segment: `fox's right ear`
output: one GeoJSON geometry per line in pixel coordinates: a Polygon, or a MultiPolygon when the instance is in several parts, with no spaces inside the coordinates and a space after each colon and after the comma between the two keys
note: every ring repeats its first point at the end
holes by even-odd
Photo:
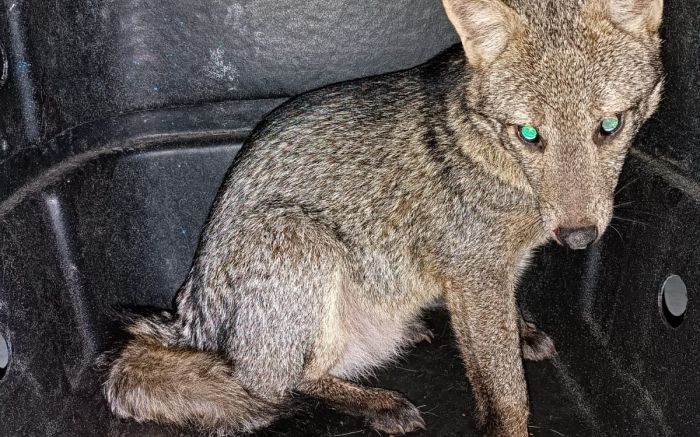
{"type": "Polygon", "coordinates": [[[626,31],[633,33],[653,33],[657,32],[662,22],[663,6],[663,0],[604,0],[604,6],[607,10],[609,16],[612,21],[626,31]]]}
{"type": "Polygon", "coordinates": [[[470,64],[477,68],[490,64],[505,48],[508,42],[518,30],[524,27],[522,20],[516,12],[499,0],[442,0],[448,17],[452,23],[460,37],[470,64]]]}

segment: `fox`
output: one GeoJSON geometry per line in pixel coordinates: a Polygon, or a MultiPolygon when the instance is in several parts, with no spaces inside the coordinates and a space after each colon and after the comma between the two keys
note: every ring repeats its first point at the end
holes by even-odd
{"type": "Polygon", "coordinates": [[[475,414],[481,432],[488,437],[528,437],[529,407],[523,360],[545,360],[557,354],[553,340],[521,315],[515,298],[519,280],[537,248],[554,241],[573,250],[583,250],[599,240],[613,217],[614,193],[625,157],[639,129],[658,107],[664,82],[659,31],[663,13],[663,0],[443,0],[443,7],[461,41],[424,64],[405,70],[326,86],[295,97],[268,114],[252,132],[228,172],[205,225],[191,268],[176,294],[173,309],[125,321],[128,340],[106,355],[104,394],[112,412],[118,417],[167,425],[192,426],[211,433],[248,433],[266,427],[282,414],[290,397],[299,392],[365,419],[367,426],[389,434],[402,434],[426,428],[419,409],[399,392],[364,385],[358,381],[430,335],[421,318],[426,309],[438,303],[445,306],[475,402],[475,414]]]}

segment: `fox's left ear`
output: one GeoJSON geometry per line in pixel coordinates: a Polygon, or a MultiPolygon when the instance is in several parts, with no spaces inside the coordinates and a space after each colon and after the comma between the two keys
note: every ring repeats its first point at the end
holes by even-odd
{"type": "Polygon", "coordinates": [[[653,33],[657,32],[662,22],[663,4],[663,0],[602,0],[612,22],[624,30],[633,33],[653,33]]]}

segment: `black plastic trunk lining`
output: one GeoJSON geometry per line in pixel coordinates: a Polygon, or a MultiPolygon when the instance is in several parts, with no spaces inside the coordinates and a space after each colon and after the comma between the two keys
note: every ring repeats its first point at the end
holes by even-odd
{"type": "MultiPolygon", "coordinates": [[[[322,84],[418,64],[455,41],[438,3],[415,0],[352,3],[333,1],[189,2],[61,0],[54,2],[5,0],[0,7],[0,39],[8,56],[7,81],[0,94],[0,324],[0,435],[192,435],[196,433],[116,420],[107,411],[93,359],[107,346],[115,310],[130,305],[167,306],[189,267],[199,233],[224,172],[254,123],[288,96],[322,84]]],[[[696,308],[700,277],[700,165],[698,107],[700,1],[667,2],[664,31],[668,92],[659,112],[644,129],[624,168],[617,196],[618,217],[599,244],[582,254],[551,245],[541,250],[520,288],[523,311],[556,340],[559,358],[526,366],[532,406],[531,433],[537,436],[695,436],[700,426],[700,329],[696,308]],[[680,276],[687,288],[687,313],[673,320],[660,293],[670,275],[680,276]]],[[[437,309],[428,316],[437,338],[380,373],[370,383],[404,391],[425,413],[429,436],[475,435],[469,391],[443,310],[437,309]]],[[[313,401],[298,398],[289,415],[259,435],[311,436],[375,435],[364,424],[313,401]]]]}

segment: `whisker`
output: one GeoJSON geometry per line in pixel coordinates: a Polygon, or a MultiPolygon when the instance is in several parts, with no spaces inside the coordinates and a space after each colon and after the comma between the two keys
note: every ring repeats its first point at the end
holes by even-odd
{"type": "Polygon", "coordinates": [[[620,232],[614,225],[610,224],[610,228],[614,230],[619,236],[622,242],[624,243],[624,239],[621,233],[620,232]]]}
{"type": "Polygon", "coordinates": [[[616,195],[618,194],[625,189],[635,182],[639,181],[639,177],[636,177],[631,180],[625,183],[622,187],[615,191],[614,195],[616,195]]]}
{"type": "Polygon", "coordinates": [[[647,204],[659,204],[659,201],[655,199],[640,198],[636,198],[636,199],[630,201],[630,203],[647,204]]]}
{"type": "Polygon", "coordinates": [[[661,215],[647,211],[637,210],[624,210],[625,213],[629,213],[642,214],[647,216],[659,219],[663,219],[665,218],[661,215]]]}
{"type": "MultiPolygon", "coordinates": [[[[622,204],[620,204],[620,209],[625,211],[626,212],[638,212],[653,213],[648,209],[641,209],[636,207],[636,204],[635,206],[631,206],[622,204]]],[[[615,205],[616,208],[619,205],[615,205]]]]}
{"type": "Polygon", "coordinates": [[[644,222],[637,220],[626,218],[615,216],[612,218],[621,221],[626,222],[656,229],[659,229],[659,227],[646,222],[644,222]]]}
{"type": "Polygon", "coordinates": [[[621,217],[617,216],[613,216],[613,219],[615,219],[630,222],[643,225],[647,225],[649,223],[647,223],[637,220],[626,218],[621,217]]]}
{"type": "Polygon", "coordinates": [[[625,202],[618,204],[613,205],[613,208],[617,208],[630,205],[638,202],[634,201],[627,201],[629,202],[625,202]]]}
{"type": "Polygon", "coordinates": [[[365,432],[363,431],[365,430],[357,430],[359,431],[355,431],[341,434],[334,434],[333,437],[341,437],[354,435],[365,432]]]}
{"type": "Polygon", "coordinates": [[[639,209],[635,207],[631,207],[627,206],[628,207],[622,207],[617,209],[626,213],[631,212],[641,213],[650,214],[655,214],[655,213],[649,210],[643,209],[639,209]]]}

